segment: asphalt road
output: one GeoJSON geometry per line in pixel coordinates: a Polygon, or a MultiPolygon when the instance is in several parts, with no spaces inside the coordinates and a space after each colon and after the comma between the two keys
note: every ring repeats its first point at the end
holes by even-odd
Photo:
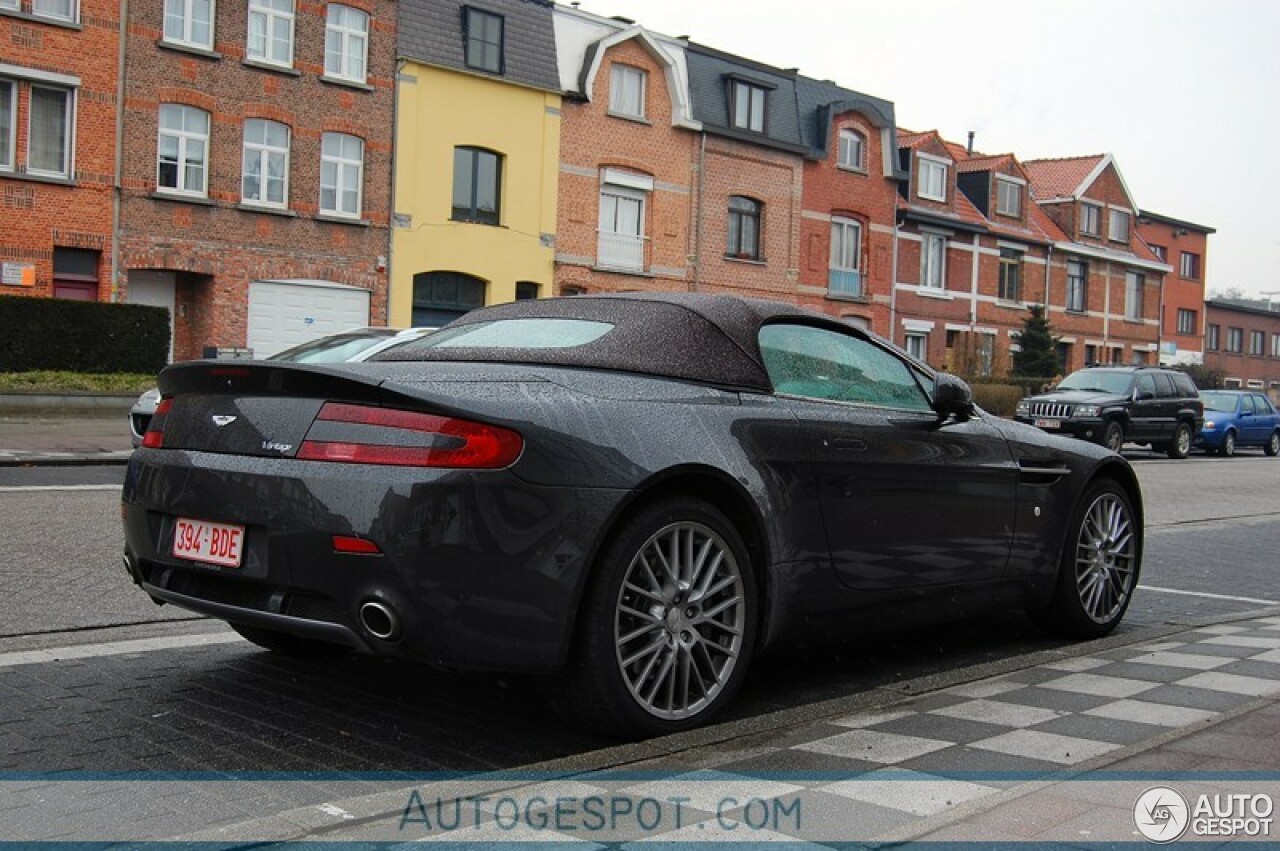
{"type": "MultiPolygon", "coordinates": [[[[116,484],[102,481],[103,468],[79,468],[81,477],[64,470],[26,470],[21,481],[0,480],[0,553],[0,652],[156,636],[182,649],[100,655],[87,659],[0,667],[0,770],[460,770],[511,767],[579,752],[606,744],[590,734],[562,726],[549,712],[536,684],[523,678],[449,675],[384,660],[354,659],[329,665],[286,663],[231,637],[222,626],[169,607],[157,608],[131,586],[119,564],[121,545],[116,484]],[[214,643],[188,647],[202,636],[214,643]]],[[[1143,581],[1120,632],[1136,634],[1213,615],[1240,613],[1280,601],[1273,573],[1280,560],[1280,460],[1255,456],[1224,460],[1196,456],[1183,462],[1134,452],[1147,503],[1148,535],[1143,581]]],[[[739,717],[892,684],[906,679],[1062,646],[1017,612],[976,622],[894,634],[864,633],[833,637],[826,642],[778,647],[759,660],[732,714],[739,717]]]]}

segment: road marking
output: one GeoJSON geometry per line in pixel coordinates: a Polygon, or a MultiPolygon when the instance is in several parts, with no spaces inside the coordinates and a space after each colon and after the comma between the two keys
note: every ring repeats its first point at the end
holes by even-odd
{"type": "Polygon", "coordinates": [[[98,484],[94,485],[57,485],[35,486],[0,486],[0,492],[38,492],[61,491],[120,491],[123,486],[119,484],[98,484]]]}
{"type": "Polygon", "coordinates": [[[244,640],[234,633],[214,633],[208,634],[128,640],[114,642],[67,646],[34,650],[0,653],[0,668],[34,664],[46,664],[52,662],[165,650],[188,648],[238,642],[244,640]]]}
{"type": "Polygon", "coordinates": [[[1240,602],[1268,606],[1280,605],[1280,601],[1246,597],[1225,595],[1203,592],[1197,592],[1175,589],[1144,585],[1138,585],[1139,589],[1155,592],[1198,597],[1228,601],[1240,602]]]}

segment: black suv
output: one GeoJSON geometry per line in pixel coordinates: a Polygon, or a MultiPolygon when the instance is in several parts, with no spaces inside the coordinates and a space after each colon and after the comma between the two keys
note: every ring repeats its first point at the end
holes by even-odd
{"type": "Polygon", "coordinates": [[[1065,434],[1095,441],[1117,452],[1124,442],[1148,443],[1154,450],[1167,452],[1170,458],[1185,458],[1203,423],[1203,404],[1193,381],[1184,373],[1168,369],[1138,366],[1089,367],[1074,372],[1049,392],[1024,399],[1018,403],[1015,419],[1050,432],[1065,434]]]}

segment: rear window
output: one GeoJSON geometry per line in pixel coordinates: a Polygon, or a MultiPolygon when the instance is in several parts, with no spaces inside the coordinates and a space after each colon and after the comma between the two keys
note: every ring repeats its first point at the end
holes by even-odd
{"type": "Polygon", "coordinates": [[[1237,406],[1237,396],[1233,394],[1222,393],[1210,391],[1202,394],[1205,409],[1220,412],[1227,412],[1234,413],[1237,406]]]}
{"type": "Polygon", "coordinates": [[[446,328],[416,342],[397,348],[398,352],[411,350],[461,348],[514,349],[561,349],[582,346],[600,339],[615,327],[612,323],[590,320],[551,318],[530,318],[526,319],[503,319],[472,323],[456,327],[446,328]]]}

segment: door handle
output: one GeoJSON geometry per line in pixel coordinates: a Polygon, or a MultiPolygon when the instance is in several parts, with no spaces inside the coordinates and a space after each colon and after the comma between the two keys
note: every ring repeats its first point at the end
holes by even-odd
{"type": "Polygon", "coordinates": [[[843,437],[845,438],[836,438],[831,441],[831,444],[835,449],[849,451],[866,451],[867,445],[863,440],[855,438],[843,437]]]}

